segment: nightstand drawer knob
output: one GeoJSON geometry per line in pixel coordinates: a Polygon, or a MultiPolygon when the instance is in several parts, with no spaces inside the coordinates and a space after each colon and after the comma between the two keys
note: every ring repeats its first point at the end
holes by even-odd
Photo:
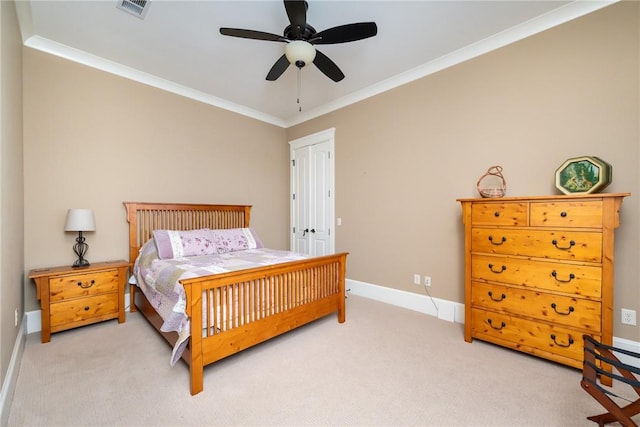
{"type": "Polygon", "coordinates": [[[89,311],[90,307],[89,306],[85,306],[84,309],[84,311],[89,311]]]}
{"type": "Polygon", "coordinates": [[[85,289],[92,287],[95,283],[95,280],[91,280],[90,282],[77,282],[77,285],[82,288],[85,289]]]}

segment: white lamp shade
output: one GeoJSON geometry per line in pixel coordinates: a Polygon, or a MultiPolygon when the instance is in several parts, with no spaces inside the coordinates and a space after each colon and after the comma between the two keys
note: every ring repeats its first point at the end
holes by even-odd
{"type": "Polygon", "coordinates": [[[66,218],[64,230],[67,231],[95,231],[95,220],[93,211],[89,209],[69,209],[66,218]]]}
{"type": "Polygon", "coordinates": [[[305,65],[312,63],[316,55],[316,51],[314,47],[309,43],[305,41],[301,40],[295,40],[287,44],[285,48],[285,55],[290,64],[298,66],[298,61],[300,61],[305,65]]]}

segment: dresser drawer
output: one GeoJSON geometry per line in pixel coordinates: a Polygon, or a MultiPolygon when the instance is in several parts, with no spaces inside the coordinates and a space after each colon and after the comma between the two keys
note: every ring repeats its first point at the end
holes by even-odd
{"type": "Polygon", "coordinates": [[[524,229],[473,228],[471,232],[471,252],[479,253],[501,254],[542,258],[600,263],[602,259],[602,234],[598,232],[564,230],[565,231],[524,229]]]}
{"type": "Polygon", "coordinates": [[[84,296],[88,296],[117,291],[119,282],[117,270],[110,270],[106,271],[96,272],[91,273],[52,277],[49,282],[50,296],[50,301],[53,302],[67,300],[84,296]]]}
{"type": "Polygon", "coordinates": [[[496,256],[473,255],[471,261],[471,277],[476,281],[480,280],[522,286],[529,288],[558,292],[595,299],[602,298],[602,271],[601,267],[541,261],[532,261],[527,259],[496,256]]]}
{"type": "MultiPolygon", "coordinates": [[[[583,358],[583,342],[582,333],[565,327],[529,320],[506,314],[499,314],[494,312],[477,309],[472,309],[472,317],[471,332],[474,337],[503,345],[519,350],[539,355],[556,355],[574,360],[574,366],[581,367],[583,358]]],[[[600,335],[594,335],[598,340],[600,335]]]]}
{"type": "Polygon", "coordinates": [[[511,202],[512,203],[474,203],[472,207],[471,217],[472,225],[515,226],[519,225],[523,226],[527,225],[528,219],[528,204],[511,202]]]}
{"type": "Polygon", "coordinates": [[[471,300],[474,307],[483,308],[508,314],[511,313],[547,321],[566,326],[582,329],[590,333],[600,333],[601,305],[599,301],[557,295],[494,284],[472,282],[472,293],[471,300]]]}
{"type": "Polygon", "coordinates": [[[103,294],[90,297],[82,298],[51,304],[50,309],[50,321],[52,332],[56,331],[56,326],[71,324],[75,323],[103,317],[112,313],[117,318],[118,308],[118,293],[110,293],[108,294],[103,294]]]}
{"type": "Polygon", "coordinates": [[[586,227],[601,228],[603,217],[603,206],[602,201],[561,201],[557,202],[543,202],[531,203],[531,216],[530,221],[532,226],[567,227],[586,227]]]}

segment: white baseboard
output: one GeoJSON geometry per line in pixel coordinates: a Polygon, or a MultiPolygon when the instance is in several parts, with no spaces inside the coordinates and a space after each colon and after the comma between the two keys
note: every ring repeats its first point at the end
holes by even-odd
{"type": "Polygon", "coordinates": [[[449,301],[409,292],[353,280],[347,279],[345,284],[348,291],[356,295],[398,306],[430,315],[451,322],[464,323],[464,304],[449,301]]]}
{"type": "MultiPolygon", "coordinates": [[[[640,342],[633,341],[622,338],[613,337],[613,345],[614,347],[629,351],[640,354],[640,342]]],[[[640,368],[640,360],[620,353],[614,352],[621,362],[640,368]]]]}
{"type": "MultiPolygon", "coordinates": [[[[453,321],[457,323],[464,323],[464,304],[440,299],[418,294],[381,286],[353,280],[347,279],[346,284],[347,290],[356,295],[409,309],[437,317],[444,320],[453,321]]],[[[638,353],[640,353],[640,342],[631,341],[623,338],[613,337],[613,346],[622,349],[638,353]]],[[[640,368],[640,360],[629,357],[622,354],[616,353],[620,360],[623,362],[640,368]]]]}
{"type": "Polygon", "coordinates": [[[0,425],[5,427],[8,423],[8,419],[12,401],[16,386],[21,363],[26,341],[25,326],[24,316],[19,327],[18,335],[17,336],[9,363],[6,375],[2,384],[2,388],[0,392],[0,425]]]}

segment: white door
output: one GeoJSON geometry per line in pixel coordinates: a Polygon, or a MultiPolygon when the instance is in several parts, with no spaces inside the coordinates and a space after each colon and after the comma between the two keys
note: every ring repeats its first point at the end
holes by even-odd
{"type": "Polygon", "coordinates": [[[291,206],[291,250],[316,256],[334,253],[334,233],[333,229],[334,217],[334,129],[326,131],[290,142],[291,164],[291,189],[292,193],[291,206]]]}

